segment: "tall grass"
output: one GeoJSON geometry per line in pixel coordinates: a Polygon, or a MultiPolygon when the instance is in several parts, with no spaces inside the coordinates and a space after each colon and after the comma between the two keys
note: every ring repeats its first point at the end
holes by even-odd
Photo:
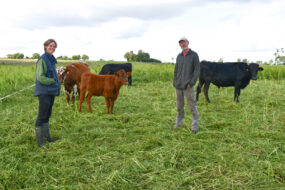
{"type": "MultiPolygon", "coordinates": [[[[133,63],[133,87],[125,86],[121,88],[120,95],[114,106],[114,114],[106,115],[106,107],[103,97],[93,97],[91,101],[94,113],[89,113],[85,101],[83,104],[82,113],[78,113],[78,101],[73,105],[67,106],[64,93],[57,97],[55,103],[51,120],[51,134],[60,136],[60,140],[42,149],[36,146],[34,134],[34,124],[37,114],[38,100],[32,96],[33,89],[26,90],[17,96],[13,96],[0,103],[0,189],[283,189],[285,180],[285,119],[284,115],[285,111],[284,78],[270,79],[261,79],[251,82],[249,86],[241,92],[240,103],[233,103],[234,88],[217,88],[211,84],[209,94],[212,103],[208,104],[204,101],[203,94],[197,104],[200,116],[199,131],[195,136],[191,132],[190,127],[191,119],[189,111],[185,107],[186,113],[183,126],[177,130],[172,130],[176,114],[175,97],[175,91],[172,85],[173,65],[157,65],[133,63]]],[[[34,80],[34,66],[15,66],[11,67],[1,65],[0,72],[9,70],[12,76],[9,80],[18,80],[15,73],[25,71],[30,74],[21,76],[19,80],[27,84],[34,80]]],[[[92,72],[98,72],[104,63],[92,62],[91,67],[92,72]]],[[[267,76],[266,71],[272,68],[266,69],[262,72],[267,76]]]]}
{"type": "Polygon", "coordinates": [[[260,66],[264,68],[264,71],[260,72],[258,72],[258,78],[261,79],[268,79],[272,80],[270,79],[279,80],[284,80],[285,78],[285,66],[272,66],[262,65],[264,66],[260,66]]]}

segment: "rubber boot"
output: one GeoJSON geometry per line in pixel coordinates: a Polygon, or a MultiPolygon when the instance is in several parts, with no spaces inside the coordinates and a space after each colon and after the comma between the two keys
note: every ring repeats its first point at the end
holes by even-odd
{"type": "Polygon", "coordinates": [[[50,137],[49,124],[50,123],[43,123],[44,136],[46,137],[47,142],[50,142],[48,143],[53,142],[54,142],[58,140],[58,138],[53,139],[53,138],[50,137]]]}
{"type": "Polygon", "coordinates": [[[43,131],[43,127],[41,126],[36,126],[35,130],[36,140],[37,143],[39,147],[43,147],[45,142],[45,139],[43,131]]]}

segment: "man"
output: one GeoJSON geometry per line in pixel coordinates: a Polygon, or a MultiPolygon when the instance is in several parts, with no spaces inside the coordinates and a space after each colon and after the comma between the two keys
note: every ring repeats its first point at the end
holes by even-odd
{"type": "Polygon", "coordinates": [[[174,130],[181,126],[184,116],[184,96],[186,97],[189,109],[192,115],[192,119],[191,130],[194,134],[198,132],[198,122],[199,116],[196,104],[194,86],[199,76],[200,72],[200,65],[199,58],[197,53],[188,48],[189,42],[184,36],[179,40],[179,44],[182,50],[182,52],[177,56],[174,74],[174,78],[173,85],[176,89],[176,102],[178,114],[177,115],[174,130]]]}

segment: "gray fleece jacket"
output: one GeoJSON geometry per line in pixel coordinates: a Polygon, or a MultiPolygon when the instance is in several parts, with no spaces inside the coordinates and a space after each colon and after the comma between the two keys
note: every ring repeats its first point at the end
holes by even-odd
{"type": "Polygon", "coordinates": [[[194,86],[196,82],[199,77],[200,71],[200,64],[198,54],[190,49],[188,53],[184,57],[183,53],[178,54],[176,61],[175,69],[174,74],[173,86],[178,89],[186,89],[188,84],[192,87],[194,86]]]}

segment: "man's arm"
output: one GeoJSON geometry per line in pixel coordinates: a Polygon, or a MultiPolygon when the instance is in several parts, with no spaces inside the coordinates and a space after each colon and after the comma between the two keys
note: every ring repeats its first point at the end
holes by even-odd
{"type": "Polygon", "coordinates": [[[190,82],[190,85],[191,87],[194,86],[197,81],[198,77],[199,79],[200,71],[200,63],[198,55],[196,53],[196,56],[194,58],[194,63],[193,61],[194,67],[193,76],[190,82]]]}

